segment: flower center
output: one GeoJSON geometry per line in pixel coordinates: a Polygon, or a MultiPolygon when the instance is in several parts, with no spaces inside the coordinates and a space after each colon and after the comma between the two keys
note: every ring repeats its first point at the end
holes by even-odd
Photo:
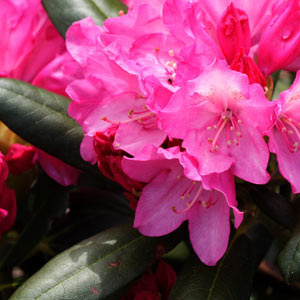
{"type": "Polygon", "coordinates": [[[209,131],[215,131],[215,133],[214,137],[210,137],[209,136],[208,141],[210,145],[210,151],[215,152],[213,151],[217,151],[220,147],[218,143],[218,142],[223,131],[226,130],[226,141],[227,147],[230,147],[233,143],[237,145],[239,144],[239,140],[242,136],[240,126],[242,123],[242,121],[236,117],[234,113],[229,109],[227,108],[225,112],[222,113],[217,123],[212,126],[208,126],[207,129],[209,131]]]}
{"type": "Polygon", "coordinates": [[[297,151],[299,147],[300,135],[299,130],[300,126],[300,122],[297,122],[293,119],[284,115],[281,115],[278,119],[276,124],[276,128],[278,129],[282,136],[286,144],[289,151],[293,153],[297,151]]]}
{"type": "MultiPolygon", "coordinates": [[[[182,199],[180,200],[187,200],[186,204],[185,202],[186,208],[179,210],[174,206],[172,208],[173,212],[177,214],[183,214],[190,210],[194,205],[200,201],[203,207],[205,208],[209,208],[213,206],[216,202],[218,199],[218,197],[215,197],[215,192],[214,190],[210,192],[209,198],[205,201],[200,199],[200,197],[203,191],[203,187],[201,183],[193,180],[182,194],[180,198],[182,199]],[[191,196],[191,195],[195,191],[195,195],[191,201],[189,201],[191,196]]],[[[182,176],[178,176],[178,180],[182,179],[182,176]]]]}
{"type": "Polygon", "coordinates": [[[113,125],[117,125],[135,122],[135,121],[139,123],[146,129],[151,129],[157,126],[155,122],[156,118],[156,114],[148,110],[146,106],[145,105],[144,110],[138,111],[140,110],[130,109],[128,112],[128,118],[127,120],[119,121],[114,121],[109,119],[105,116],[101,116],[101,119],[113,125]]]}
{"type": "MultiPolygon", "coordinates": [[[[172,210],[177,214],[181,214],[185,213],[189,210],[198,202],[199,198],[200,195],[203,189],[202,185],[201,183],[199,188],[198,186],[198,189],[192,201],[187,201],[186,204],[186,208],[182,210],[178,210],[174,205],[172,208],[172,210]]],[[[183,200],[185,200],[189,199],[192,192],[194,191],[195,187],[199,182],[193,181],[187,188],[183,193],[180,198],[183,200]]],[[[181,176],[178,176],[178,179],[181,179],[181,176]]]]}
{"type": "Polygon", "coordinates": [[[156,47],[158,48],[155,48],[155,54],[157,61],[165,70],[167,78],[168,83],[172,85],[176,78],[177,64],[176,59],[174,58],[174,54],[175,55],[173,50],[169,50],[168,52],[169,58],[165,63],[161,60],[160,53],[160,48],[156,47]]]}

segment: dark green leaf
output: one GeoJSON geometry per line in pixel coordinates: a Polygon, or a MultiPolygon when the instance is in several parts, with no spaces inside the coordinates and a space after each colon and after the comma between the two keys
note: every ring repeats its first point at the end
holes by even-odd
{"type": "Polygon", "coordinates": [[[293,207],[285,197],[270,190],[266,188],[260,187],[255,187],[255,189],[252,189],[251,192],[252,199],[259,208],[267,215],[275,221],[281,225],[287,228],[291,228],[293,224],[295,219],[293,207]]]}
{"type": "Polygon", "coordinates": [[[130,223],[133,219],[134,213],[129,207],[129,202],[125,197],[122,192],[113,191],[113,192],[89,188],[82,188],[78,190],[71,192],[69,197],[70,209],[69,213],[64,218],[55,228],[54,226],[50,234],[50,239],[53,235],[54,238],[52,247],[55,251],[60,252],[83,240],[104,230],[125,223],[130,223]]]}
{"type": "Polygon", "coordinates": [[[291,237],[288,241],[280,254],[279,259],[279,264],[280,270],[285,280],[289,283],[300,280],[300,222],[298,222],[295,226],[291,237]]]}
{"type": "Polygon", "coordinates": [[[126,11],[127,7],[123,4],[121,0],[56,0],[42,0],[44,7],[53,23],[61,34],[63,36],[65,36],[67,30],[73,22],[80,20],[86,17],[92,17],[95,23],[101,26],[105,20],[110,17],[117,17],[120,10],[126,11]]]}
{"type": "Polygon", "coordinates": [[[39,271],[28,280],[23,286],[19,288],[11,298],[11,300],[30,300],[34,299],[45,300],[53,299],[58,300],[81,300],[104,299],[126,285],[151,266],[155,259],[169,249],[178,243],[178,232],[168,236],[159,238],[151,238],[143,236],[130,226],[123,225],[123,226],[112,228],[88,239],[76,245],[62,253],[49,262],[39,271]]]}
{"type": "Polygon", "coordinates": [[[39,178],[35,186],[32,190],[29,196],[29,200],[33,202],[35,207],[32,212],[31,218],[26,222],[24,230],[22,232],[20,237],[17,242],[0,261],[1,268],[4,269],[11,267],[21,262],[34,248],[39,243],[49,230],[51,220],[55,217],[57,217],[64,213],[64,212],[67,207],[67,201],[69,192],[69,188],[60,185],[46,175],[39,176],[39,178]]]}
{"type": "Polygon", "coordinates": [[[197,257],[190,260],[185,266],[180,274],[178,279],[174,287],[171,292],[170,300],[249,300],[251,292],[252,280],[255,269],[255,255],[250,241],[244,236],[242,236],[232,243],[222,260],[218,263],[216,267],[210,267],[202,264],[197,257]]]}
{"type": "Polygon", "coordinates": [[[97,174],[101,174],[98,170],[94,169],[91,165],[83,161],[80,154],[80,144],[83,137],[83,133],[81,127],[72,119],[68,116],[67,111],[70,100],[66,98],[17,80],[2,78],[0,80],[0,120],[4,122],[10,129],[27,141],[41,149],[78,168],[91,171],[97,174]]]}

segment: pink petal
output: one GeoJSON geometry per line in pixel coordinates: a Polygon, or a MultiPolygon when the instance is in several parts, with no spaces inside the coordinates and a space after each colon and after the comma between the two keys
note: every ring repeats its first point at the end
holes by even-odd
{"type": "Polygon", "coordinates": [[[81,172],[73,167],[70,166],[53,156],[51,156],[45,152],[40,150],[38,150],[38,161],[42,168],[48,175],[50,177],[59,183],[64,186],[75,185],[77,184],[78,179],[81,172]]]}
{"type": "Polygon", "coordinates": [[[270,138],[269,142],[272,152],[276,153],[277,157],[278,165],[280,172],[285,179],[289,181],[292,187],[292,193],[300,193],[300,151],[298,150],[293,153],[289,151],[285,141],[284,140],[281,133],[274,127],[270,132],[270,138]]]}
{"type": "Polygon", "coordinates": [[[66,50],[63,54],[58,56],[54,59],[39,72],[35,77],[32,82],[32,84],[43,88],[53,92],[64,96],[68,96],[65,90],[68,85],[74,80],[82,78],[81,70],[79,64],[73,60],[69,53],[66,50]]]}
{"type": "Polygon", "coordinates": [[[93,142],[94,139],[93,136],[85,135],[81,143],[80,148],[80,153],[82,158],[86,161],[90,162],[91,164],[95,164],[97,161],[96,153],[95,152],[93,142]]]}
{"type": "Polygon", "coordinates": [[[0,18],[1,22],[0,34],[1,38],[0,43],[0,50],[1,54],[0,61],[0,70],[5,73],[10,77],[20,79],[27,81],[31,81],[36,74],[59,53],[64,49],[64,41],[50,21],[43,8],[40,0],[27,0],[21,1],[3,0],[1,4],[0,18]]]}
{"type": "Polygon", "coordinates": [[[2,211],[2,216],[6,215],[4,219],[0,220],[0,234],[7,231],[11,228],[14,223],[16,217],[17,209],[17,205],[16,200],[15,191],[6,187],[6,184],[0,196],[0,207],[2,211]]]}
{"type": "Polygon", "coordinates": [[[11,144],[5,157],[5,159],[9,167],[9,171],[13,174],[18,174],[31,168],[35,165],[37,158],[36,148],[33,146],[28,146],[17,144],[11,144]]]}
{"type": "Polygon", "coordinates": [[[132,155],[136,155],[147,145],[153,145],[158,147],[162,144],[166,137],[165,133],[156,127],[155,122],[152,127],[148,129],[144,127],[138,122],[134,120],[134,122],[123,124],[119,126],[115,139],[115,145],[119,145],[115,149],[121,149],[132,155]]]}
{"type": "Polygon", "coordinates": [[[223,196],[219,193],[219,198],[214,205],[208,208],[203,207],[200,203],[194,206],[189,212],[189,226],[190,238],[193,248],[201,261],[210,266],[214,266],[217,262],[224,254],[227,248],[230,231],[230,210],[223,196]]]}
{"type": "Polygon", "coordinates": [[[122,163],[122,167],[125,173],[130,177],[138,181],[144,182],[148,182],[152,180],[155,176],[166,169],[177,167],[175,168],[181,169],[176,159],[180,151],[178,147],[174,147],[173,149],[163,150],[165,149],[158,149],[152,145],[148,145],[133,159],[124,156],[122,163]],[[162,150],[159,152],[157,151],[162,150]]]}
{"type": "Polygon", "coordinates": [[[300,6],[297,0],[293,0],[291,1],[285,1],[281,3],[274,12],[272,20],[269,23],[261,37],[258,53],[258,64],[265,75],[269,75],[275,71],[284,68],[292,63],[300,54],[300,6]]]}
{"type": "Polygon", "coordinates": [[[176,207],[178,209],[184,209],[184,201],[182,201],[181,196],[189,184],[190,180],[186,179],[178,180],[176,176],[181,175],[177,172],[172,170],[166,170],[158,174],[143,190],[136,211],[134,225],[142,234],[150,236],[159,236],[167,234],[178,228],[181,223],[187,218],[187,214],[178,214],[173,211],[172,207],[176,207]]]}

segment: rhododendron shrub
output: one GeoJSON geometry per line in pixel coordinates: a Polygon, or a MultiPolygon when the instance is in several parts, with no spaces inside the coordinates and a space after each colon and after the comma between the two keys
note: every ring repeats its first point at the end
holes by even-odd
{"type": "Polygon", "coordinates": [[[299,239],[299,217],[300,167],[299,163],[300,123],[298,109],[300,97],[299,50],[299,0],[264,0],[257,3],[239,0],[99,0],[95,1],[71,0],[1,0],[0,76],[0,140],[0,300],[48,299],[203,299],[242,300],[266,298],[265,288],[270,299],[296,299],[297,285],[285,285],[300,280],[299,239]]]}

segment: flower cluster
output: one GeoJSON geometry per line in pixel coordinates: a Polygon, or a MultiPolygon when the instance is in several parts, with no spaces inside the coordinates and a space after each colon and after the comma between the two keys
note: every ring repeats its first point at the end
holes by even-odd
{"type": "Polygon", "coordinates": [[[134,226],[142,233],[149,236],[160,236],[170,233],[187,220],[193,248],[201,260],[208,265],[215,265],[226,250],[230,232],[230,211],[234,216],[234,226],[239,228],[244,214],[238,210],[235,192],[234,176],[255,184],[266,184],[270,178],[267,169],[270,151],[277,154],[279,167],[282,174],[292,185],[293,192],[300,192],[299,165],[300,116],[297,109],[300,96],[299,75],[290,89],[273,102],[267,99],[271,89],[269,75],[278,69],[298,70],[300,50],[299,44],[300,8],[298,1],[261,1],[257,4],[238,0],[215,1],[163,0],[151,1],[136,0],[125,2],[130,6],[127,15],[120,11],[120,17],[107,19],[102,27],[95,25],[90,17],[73,24],[67,32],[66,47],[84,76],[70,83],[66,90],[72,101],[69,107],[69,113],[82,127],[85,133],[81,146],[82,157],[93,164],[98,160],[100,170],[110,178],[120,183],[136,197],[140,197],[136,208],[134,226]],[[269,146],[265,141],[269,136],[269,146]]]}

